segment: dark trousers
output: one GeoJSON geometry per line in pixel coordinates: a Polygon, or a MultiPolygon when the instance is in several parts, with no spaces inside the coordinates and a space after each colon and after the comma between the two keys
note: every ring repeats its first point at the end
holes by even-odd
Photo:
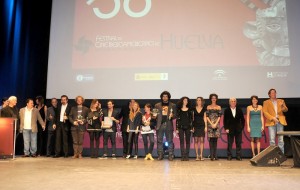
{"type": "Polygon", "coordinates": [[[110,138],[111,143],[112,147],[112,154],[116,154],[116,132],[104,132],[103,136],[104,138],[103,137],[104,145],[104,154],[106,154],[107,156],[108,152],[108,139],[110,138]]]}
{"type": "Polygon", "coordinates": [[[190,145],[190,141],[191,133],[190,129],[179,129],[179,135],[180,145],[181,153],[181,157],[189,157],[190,145]]]}
{"type": "Polygon", "coordinates": [[[100,138],[101,132],[97,131],[98,132],[94,131],[91,131],[93,132],[89,132],[90,140],[90,153],[91,157],[95,157],[93,156],[98,157],[99,155],[99,150],[100,138]],[[97,144],[96,145],[96,146],[93,145],[97,144]]]}
{"type": "Polygon", "coordinates": [[[168,143],[168,148],[169,156],[173,156],[174,151],[173,138],[173,127],[171,126],[167,126],[166,122],[165,124],[164,122],[157,131],[157,146],[158,156],[161,157],[164,155],[163,144],[163,139],[164,135],[166,136],[166,140],[168,143]]]}
{"type": "Polygon", "coordinates": [[[150,154],[148,153],[152,154],[154,146],[154,133],[151,133],[147,134],[142,134],[142,136],[144,144],[145,155],[150,154]],[[149,138],[150,144],[148,149],[148,147],[148,136],[149,138]]]}
{"type": "Polygon", "coordinates": [[[47,145],[47,155],[52,155],[52,153],[54,152],[55,146],[54,148],[55,138],[55,130],[48,130],[47,145]]]}
{"type": "Polygon", "coordinates": [[[46,155],[47,151],[47,129],[44,130],[44,132],[42,128],[38,123],[37,143],[37,153],[35,154],[40,155],[46,155]]]}
{"type": "Polygon", "coordinates": [[[232,146],[235,139],[236,149],[236,155],[237,157],[241,157],[241,151],[242,135],[242,131],[233,131],[232,133],[228,133],[227,135],[228,141],[227,154],[228,156],[232,156],[232,146]]]}
{"type": "Polygon", "coordinates": [[[213,158],[217,158],[217,144],[218,138],[209,138],[210,153],[210,157],[213,158]]]}
{"type": "Polygon", "coordinates": [[[78,127],[71,130],[71,132],[73,141],[73,145],[74,155],[82,155],[83,147],[84,134],[85,132],[80,130],[78,127]]]}
{"type": "Polygon", "coordinates": [[[134,144],[135,155],[138,155],[138,135],[140,134],[133,132],[129,132],[128,140],[127,155],[130,155],[131,152],[129,151],[132,150],[132,145],[134,144]]]}
{"type": "MultiPolygon", "coordinates": [[[[128,151],[128,139],[129,133],[127,132],[122,132],[122,136],[123,146],[123,155],[127,155],[128,151]]],[[[132,149],[129,150],[131,155],[132,152],[132,149]]],[[[132,146],[133,145],[129,146],[132,147],[132,146]]]]}
{"type": "Polygon", "coordinates": [[[67,127],[65,123],[61,122],[59,122],[55,131],[56,131],[56,136],[55,151],[55,155],[60,155],[61,153],[61,149],[63,146],[63,151],[65,156],[69,155],[68,154],[68,135],[69,132],[67,127]]]}

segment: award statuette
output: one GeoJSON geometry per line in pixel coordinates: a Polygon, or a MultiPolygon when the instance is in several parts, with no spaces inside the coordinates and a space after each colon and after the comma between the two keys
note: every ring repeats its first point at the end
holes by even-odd
{"type": "Polygon", "coordinates": [[[152,111],[152,115],[155,117],[158,115],[159,111],[157,108],[154,108],[152,111]]]}
{"type": "Polygon", "coordinates": [[[84,123],[84,119],[82,115],[78,115],[77,118],[77,120],[78,124],[82,125],[84,123]]]}
{"type": "Polygon", "coordinates": [[[171,107],[170,110],[169,120],[171,120],[172,116],[171,118],[171,114],[173,114],[173,109],[171,107]]]}

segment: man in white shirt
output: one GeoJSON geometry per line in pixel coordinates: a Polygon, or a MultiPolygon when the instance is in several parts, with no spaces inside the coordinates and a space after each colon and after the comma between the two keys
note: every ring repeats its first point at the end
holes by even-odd
{"type": "Polygon", "coordinates": [[[19,113],[20,119],[20,133],[23,133],[24,145],[24,157],[28,157],[31,155],[32,157],[36,157],[37,145],[37,131],[38,133],[37,125],[37,121],[39,122],[43,129],[44,131],[45,129],[45,124],[38,110],[39,109],[34,108],[34,106],[33,99],[27,99],[26,102],[26,107],[22,108],[19,113]]]}

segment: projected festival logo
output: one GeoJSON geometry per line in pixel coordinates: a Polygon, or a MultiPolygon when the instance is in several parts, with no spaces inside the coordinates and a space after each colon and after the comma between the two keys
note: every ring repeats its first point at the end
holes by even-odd
{"type": "Polygon", "coordinates": [[[169,0],[77,0],[75,8],[73,43],[72,65],[74,69],[121,68],[170,68],[190,67],[249,66],[285,66],[290,65],[287,25],[285,6],[285,0],[235,0],[222,3],[218,0],[176,1],[169,0]]]}
{"type": "Polygon", "coordinates": [[[253,44],[256,48],[257,52],[257,57],[261,65],[266,66],[286,66],[290,65],[290,57],[288,37],[288,32],[286,10],[286,4],[285,0],[260,0],[269,7],[262,9],[258,8],[251,0],[240,0],[249,8],[256,12],[256,21],[250,21],[245,25],[244,32],[245,36],[252,40],[253,44]]]}

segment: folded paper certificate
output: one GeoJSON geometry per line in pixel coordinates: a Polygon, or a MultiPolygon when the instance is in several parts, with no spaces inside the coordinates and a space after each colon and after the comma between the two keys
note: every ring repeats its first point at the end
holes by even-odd
{"type": "Polygon", "coordinates": [[[154,133],[150,126],[142,126],[141,134],[145,134],[154,133]]]}
{"type": "Polygon", "coordinates": [[[104,120],[102,128],[111,128],[112,124],[113,126],[113,121],[112,121],[111,117],[104,117],[104,120]]]}

